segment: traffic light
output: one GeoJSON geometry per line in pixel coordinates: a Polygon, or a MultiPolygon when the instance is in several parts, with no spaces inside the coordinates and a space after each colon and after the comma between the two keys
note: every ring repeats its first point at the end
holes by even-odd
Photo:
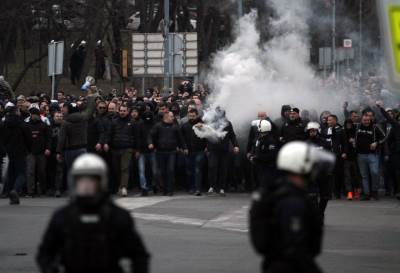
{"type": "Polygon", "coordinates": [[[394,90],[400,93],[400,0],[380,0],[375,2],[377,2],[379,13],[379,19],[381,27],[382,39],[385,55],[387,67],[389,74],[389,78],[391,83],[394,90]]]}

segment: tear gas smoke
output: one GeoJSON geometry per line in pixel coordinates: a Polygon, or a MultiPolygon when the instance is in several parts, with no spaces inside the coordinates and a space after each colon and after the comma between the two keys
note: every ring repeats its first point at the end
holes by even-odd
{"type": "MultiPolygon", "coordinates": [[[[226,110],[227,117],[231,120],[236,130],[240,134],[248,130],[251,120],[255,118],[258,111],[267,111],[269,116],[275,118],[279,116],[282,104],[290,104],[302,109],[322,111],[327,109],[340,111],[342,103],[347,99],[344,93],[335,93],[323,85],[322,80],[315,76],[314,72],[309,63],[309,52],[308,19],[312,14],[309,0],[269,0],[275,11],[275,16],[271,19],[270,28],[273,38],[264,44],[260,44],[260,34],[256,28],[256,22],[257,16],[255,10],[240,19],[237,28],[237,38],[230,46],[216,53],[206,80],[212,92],[209,100],[210,110],[218,106],[226,110]]],[[[210,118],[211,123],[206,121],[206,124],[215,129],[220,128],[217,120],[210,118]]],[[[208,137],[204,133],[201,137],[208,137]]]]}
{"type": "Polygon", "coordinates": [[[207,138],[207,140],[213,143],[217,143],[219,139],[223,139],[227,133],[224,129],[228,125],[227,121],[225,117],[225,113],[218,107],[206,111],[202,119],[204,123],[200,125],[192,127],[194,131],[199,138],[207,138]]]}

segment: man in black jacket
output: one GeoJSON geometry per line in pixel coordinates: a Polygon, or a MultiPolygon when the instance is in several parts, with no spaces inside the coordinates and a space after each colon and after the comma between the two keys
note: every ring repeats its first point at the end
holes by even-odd
{"type": "Polygon", "coordinates": [[[87,151],[87,143],[88,121],[93,114],[96,106],[95,101],[96,96],[91,94],[87,98],[87,104],[85,109],[81,108],[74,103],[69,103],[64,105],[64,109],[67,109],[67,113],[64,119],[65,120],[61,127],[58,141],[57,150],[57,160],[61,161],[63,158],[66,162],[67,172],[71,166],[73,161],[80,155],[87,151]]]}
{"type": "Polygon", "coordinates": [[[37,195],[46,194],[48,189],[46,173],[46,169],[47,159],[51,154],[50,147],[50,129],[48,125],[41,121],[39,109],[34,107],[30,109],[31,118],[28,124],[31,133],[32,141],[32,145],[31,152],[27,158],[27,192],[28,196],[34,196],[36,192],[37,195]],[[36,182],[36,176],[38,179],[38,185],[36,182]]]}
{"type": "Polygon", "coordinates": [[[91,153],[101,153],[103,146],[106,142],[106,136],[107,132],[106,123],[104,122],[107,108],[105,101],[100,101],[97,105],[95,114],[89,118],[88,123],[88,127],[87,138],[88,136],[87,145],[87,151],[91,153]]]}
{"type": "Polygon", "coordinates": [[[21,119],[19,109],[14,106],[6,108],[7,112],[2,130],[2,140],[9,159],[7,182],[5,186],[5,190],[4,192],[10,196],[10,204],[19,204],[19,195],[22,191],[26,181],[26,158],[30,151],[32,143],[31,134],[27,124],[21,119]]]}
{"type": "Polygon", "coordinates": [[[216,115],[215,118],[218,124],[224,126],[224,129],[222,130],[225,134],[221,139],[221,137],[216,140],[208,140],[207,144],[208,158],[208,181],[210,185],[208,192],[208,194],[212,196],[216,194],[219,191],[220,196],[225,196],[225,191],[227,184],[227,176],[229,160],[230,144],[232,144],[234,153],[237,154],[240,152],[239,147],[234,130],[232,124],[226,117],[225,111],[217,107],[215,111],[216,115]]]}
{"type": "Polygon", "coordinates": [[[359,170],[357,160],[357,152],[355,148],[355,140],[356,126],[353,121],[353,119],[346,119],[344,125],[344,129],[345,143],[346,141],[345,150],[346,157],[344,160],[344,182],[347,193],[347,200],[359,199],[361,190],[360,187],[359,170]]]}
{"type": "Polygon", "coordinates": [[[392,135],[391,143],[389,159],[389,162],[392,162],[393,169],[394,175],[393,174],[394,179],[393,184],[396,198],[400,201],[400,116],[394,117],[389,114],[383,107],[382,103],[376,103],[385,119],[389,122],[392,128],[391,131],[391,137],[392,135]]]}
{"type": "Polygon", "coordinates": [[[142,190],[142,196],[148,196],[148,190],[152,188],[156,193],[157,189],[156,190],[153,184],[153,180],[157,174],[157,170],[155,154],[150,150],[149,150],[147,141],[149,137],[151,130],[154,125],[154,114],[149,111],[145,111],[141,116],[141,121],[137,123],[139,123],[141,127],[141,134],[140,139],[142,140],[140,150],[141,152],[138,161],[138,167],[140,183],[140,186],[142,190]]]}
{"type": "Polygon", "coordinates": [[[162,122],[157,123],[153,128],[150,133],[148,141],[148,149],[156,151],[157,166],[159,170],[157,171],[159,187],[162,178],[164,183],[163,186],[163,194],[173,196],[174,187],[176,154],[179,149],[183,150],[186,155],[188,152],[187,148],[178,125],[174,121],[174,116],[172,112],[164,113],[162,122]]]}
{"type": "Polygon", "coordinates": [[[131,120],[129,109],[126,105],[121,105],[119,108],[119,117],[112,121],[108,139],[109,143],[105,145],[105,150],[108,151],[110,146],[111,152],[113,173],[116,177],[116,181],[118,181],[119,189],[119,194],[124,197],[128,195],[127,190],[129,178],[129,165],[133,154],[137,159],[139,156],[139,149],[141,145],[140,142],[140,126],[131,120]]]}
{"type": "Polygon", "coordinates": [[[282,144],[297,140],[305,140],[306,138],[305,127],[306,126],[301,119],[299,114],[300,112],[298,108],[292,108],[290,111],[289,115],[289,119],[282,125],[281,129],[280,140],[282,144]]]}
{"type": "Polygon", "coordinates": [[[362,115],[361,124],[356,128],[355,137],[355,146],[357,151],[358,157],[358,162],[362,179],[362,184],[364,196],[361,200],[368,201],[371,197],[378,200],[379,174],[379,157],[378,153],[379,147],[383,143],[385,135],[376,125],[372,123],[370,116],[366,115],[362,115]],[[370,181],[372,188],[372,196],[371,194],[370,185],[370,181]]]}
{"type": "Polygon", "coordinates": [[[336,163],[331,183],[334,188],[335,192],[334,192],[337,199],[340,199],[343,191],[344,183],[344,170],[343,165],[346,158],[346,144],[344,133],[342,126],[338,124],[338,120],[337,116],[331,114],[327,118],[327,127],[323,128],[322,132],[322,136],[325,140],[329,147],[329,150],[336,155],[336,163]]]}
{"type": "Polygon", "coordinates": [[[48,171],[48,182],[53,184],[49,186],[55,191],[54,193],[55,197],[61,197],[61,193],[63,189],[64,176],[64,172],[65,162],[58,161],[56,157],[56,152],[59,133],[62,123],[64,122],[62,113],[59,111],[55,111],[51,120],[50,130],[51,132],[50,143],[50,149],[51,153],[48,159],[47,169],[48,171]]]}
{"type": "Polygon", "coordinates": [[[186,175],[187,185],[189,188],[191,193],[193,193],[197,196],[201,196],[203,173],[203,168],[205,156],[205,149],[207,144],[206,140],[198,137],[192,128],[198,124],[202,124],[202,120],[199,118],[199,114],[197,109],[190,109],[188,113],[188,121],[182,125],[181,129],[183,137],[188,148],[188,154],[186,157],[186,175]]]}
{"type": "Polygon", "coordinates": [[[109,197],[107,190],[107,168],[105,162],[98,156],[94,154],[86,154],[79,157],[74,163],[69,174],[71,201],[65,206],[54,213],[46,230],[39,248],[36,260],[42,273],[55,272],[78,273],[119,273],[123,271],[120,264],[123,258],[129,259],[132,273],[149,273],[149,255],[135,227],[132,217],[128,211],[117,206],[109,197]]]}

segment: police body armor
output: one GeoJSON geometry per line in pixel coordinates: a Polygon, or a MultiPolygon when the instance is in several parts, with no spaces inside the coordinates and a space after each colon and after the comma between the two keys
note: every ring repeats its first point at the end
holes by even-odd
{"type": "Polygon", "coordinates": [[[85,213],[79,212],[77,207],[74,207],[69,213],[66,225],[66,232],[64,248],[62,256],[62,264],[65,265],[67,272],[106,272],[108,268],[111,270],[112,266],[116,264],[112,257],[116,257],[115,252],[113,256],[111,247],[113,238],[112,237],[109,218],[110,218],[110,208],[105,204],[98,213],[85,213]]]}
{"type": "Polygon", "coordinates": [[[261,196],[258,202],[254,202],[250,212],[250,232],[253,245],[258,252],[264,256],[263,267],[265,273],[269,269],[272,264],[276,265],[275,261],[283,261],[282,268],[278,270],[276,268],[271,272],[320,272],[317,266],[312,260],[320,251],[322,237],[320,219],[315,212],[315,208],[310,202],[306,202],[306,214],[305,218],[310,234],[313,234],[306,243],[310,253],[303,253],[307,260],[300,257],[294,261],[289,261],[281,260],[283,254],[288,250],[283,248],[280,238],[282,231],[279,226],[277,208],[279,201],[291,196],[293,192],[289,186],[285,186],[286,181],[280,179],[276,182],[272,191],[261,196]],[[292,268],[295,264],[298,268],[292,268]]]}

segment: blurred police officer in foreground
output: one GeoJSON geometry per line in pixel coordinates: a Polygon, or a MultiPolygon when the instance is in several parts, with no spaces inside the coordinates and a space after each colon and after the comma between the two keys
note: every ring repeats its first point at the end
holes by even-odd
{"type": "Polygon", "coordinates": [[[276,183],[276,188],[270,193],[263,191],[254,195],[254,201],[250,213],[250,232],[252,242],[256,250],[264,257],[263,272],[312,273],[322,272],[313,259],[320,253],[322,237],[322,227],[320,215],[308,197],[307,184],[311,181],[322,178],[328,170],[334,168],[335,156],[308,143],[295,141],[287,144],[279,151],[277,162],[277,167],[283,174],[276,183]]]}
{"type": "Polygon", "coordinates": [[[126,258],[131,261],[131,272],[138,273],[148,273],[149,256],[141,239],[135,229],[133,221],[129,212],[116,206],[107,194],[107,168],[105,163],[99,156],[92,154],[84,154],[77,158],[73,164],[69,176],[69,181],[72,194],[71,202],[66,206],[55,212],[44,235],[37,258],[38,265],[43,273],[58,272],[62,267],[66,273],[89,273],[93,272],[100,273],[118,273],[123,271],[119,264],[121,259],[126,258]]]}

